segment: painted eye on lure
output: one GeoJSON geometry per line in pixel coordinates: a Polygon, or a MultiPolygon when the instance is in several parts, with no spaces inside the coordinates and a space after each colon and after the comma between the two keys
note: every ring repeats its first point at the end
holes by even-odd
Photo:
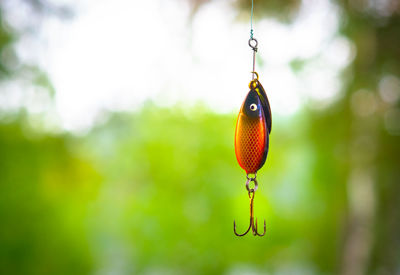
{"type": "MultiPolygon", "coordinates": [[[[248,42],[253,51],[253,77],[249,85],[250,90],[245,99],[240,110],[237,121],[235,135],[235,154],[240,167],[245,170],[247,179],[246,186],[250,200],[250,223],[246,231],[241,234],[237,233],[235,220],[234,223],[234,234],[237,236],[244,236],[251,230],[253,235],[258,236],[264,236],[266,232],[266,223],[264,219],[264,231],[261,235],[257,229],[257,220],[254,222],[254,198],[258,185],[256,178],[258,170],[262,168],[267,158],[269,147],[269,135],[271,131],[272,121],[270,105],[265,91],[258,79],[258,74],[255,70],[255,58],[257,50],[258,42],[253,36],[253,30],[251,27],[250,38],[248,42]],[[254,187],[250,188],[250,183],[254,183],[254,187]]],[[[251,14],[253,15],[253,0],[251,14]]]]}

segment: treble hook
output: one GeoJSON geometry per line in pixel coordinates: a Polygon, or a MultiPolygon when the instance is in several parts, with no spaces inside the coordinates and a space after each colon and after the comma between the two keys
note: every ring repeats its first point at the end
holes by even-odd
{"type": "Polygon", "coordinates": [[[264,231],[262,234],[258,233],[257,228],[257,218],[254,223],[254,203],[255,191],[257,190],[258,184],[256,180],[256,178],[251,178],[247,177],[248,179],[246,183],[246,188],[247,188],[250,201],[250,223],[248,229],[242,234],[238,234],[236,231],[236,224],[234,219],[234,233],[235,235],[240,237],[246,235],[252,228],[252,234],[255,236],[264,236],[266,232],[266,222],[264,218],[264,231]],[[251,189],[249,188],[249,184],[252,180],[253,181],[255,185],[255,187],[251,189]]]}

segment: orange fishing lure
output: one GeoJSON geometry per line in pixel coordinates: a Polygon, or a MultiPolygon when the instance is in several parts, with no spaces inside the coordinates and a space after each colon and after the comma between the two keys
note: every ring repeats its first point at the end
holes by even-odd
{"type": "Polygon", "coordinates": [[[253,30],[251,29],[249,44],[253,51],[253,78],[249,85],[250,90],[247,95],[243,103],[238,116],[235,135],[235,152],[237,160],[241,168],[245,170],[247,179],[246,186],[250,200],[250,222],[249,226],[245,232],[241,234],[237,233],[235,220],[234,223],[234,233],[238,236],[245,236],[251,229],[254,236],[264,236],[266,232],[266,223],[264,219],[264,231],[261,235],[257,229],[257,220],[254,222],[254,211],[253,209],[255,192],[259,186],[256,178],[257,172],[264,164],[267,158],[269,147],[269,137],[272,125],[272,119],[269,101],[264,89],[258,79],[259,77],[255,70],[255,57],[257,50],[258,42],[253,36],[253,30]],[[253,188],[249,187],[251,183],[255,184],[253,188]]]}
{"type": "Polygon", "coordinates": [[[235,141],[235,151],[237,160],[240,166],[245,170],[247,174],[255,174],[264,164],[267,158],[269,142],[269,135],[271,128],[271,114],[268,100],[262,87],[258,80],[253,80],[250,84],[250,90],[240,110],[236,126],[235,141]]]}

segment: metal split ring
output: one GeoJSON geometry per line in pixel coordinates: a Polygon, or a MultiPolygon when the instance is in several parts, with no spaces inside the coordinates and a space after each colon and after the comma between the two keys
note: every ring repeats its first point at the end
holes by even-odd
{"type": "Polygon", "coordinates": [[[258,188],[258,183],[256,179],[257,178],[248,178],[246,182],[246,188],[249,193],[250,195],[250,193],[254,193],[258,188]],[[254,182],[254,188],[250,188],[249,186],[250,182],[254,182]]]}

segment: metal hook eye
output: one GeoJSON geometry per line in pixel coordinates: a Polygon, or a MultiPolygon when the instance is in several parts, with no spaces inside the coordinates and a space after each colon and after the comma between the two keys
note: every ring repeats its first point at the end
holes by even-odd
{"type": "MultiPolygon", "coordinates": [[[[250,72],[253,74],[253,79],[255,74],[256,77],[255,80],[258,81],[259,77],[258,73],[254,71],[250,72]]],[[[254,82],[254,79],[253,80],[254,82]]]]}
{"type": "Polygon", "coordinates": [[[257,51],[258,43],[258,41],[254,38],[250,38],[248,42],[248,45],[255,51],[257,51]],[[254,41],[254,43],[251,42],[254,41]]]}

